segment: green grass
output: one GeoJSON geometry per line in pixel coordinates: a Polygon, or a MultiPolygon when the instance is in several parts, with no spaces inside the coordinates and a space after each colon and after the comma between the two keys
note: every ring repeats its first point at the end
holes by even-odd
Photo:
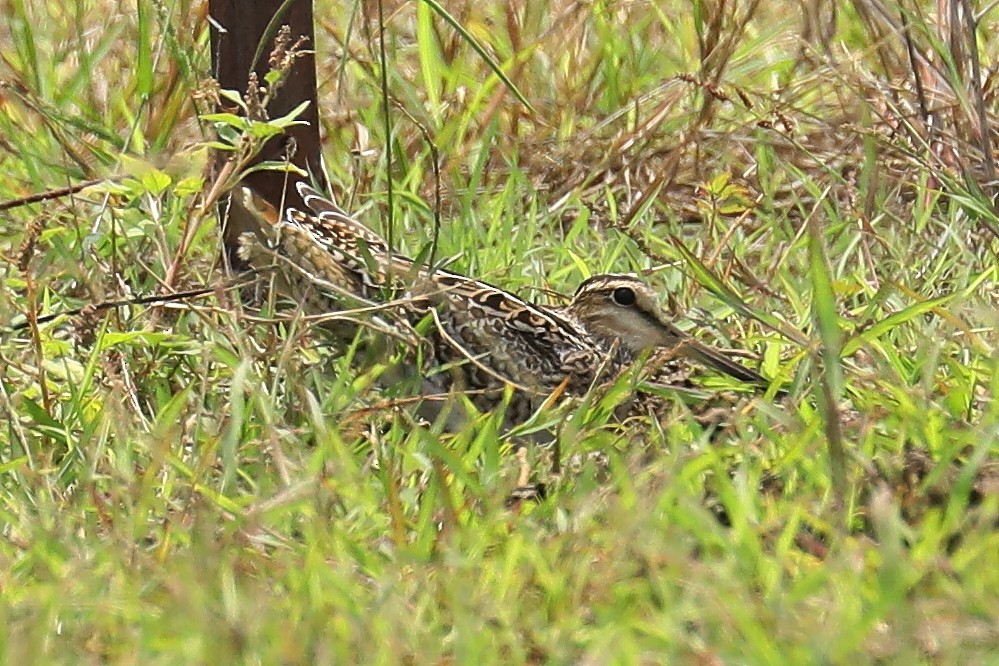
{"type": "MultiPolygon", "coordinates": [[[[403,108],[385,137],[375,20],[348,3],[318,7],[317,52],[326,158],[340,199],[375,229],[387,232],[385,148],[394,151],[393,239],[415,255],[433,238],[435,186],[427,134],[441,152],[442,225],[437,256],[458,255],[452,267],[545,302],[544,288],[568,293],[591,272],[656,270],[648,280],[705,340],[754,351],[791,392],[789,401],[744,398],[716,433],[704,429],[678,398],[665,423],[608,423],[614,392],[538,415],[558,429],[564,471],[544,503],[507,507],[520,470],[498,415],[486,415],[457,434],[414,425],[412,409],[384,407],[405,394],[374,388],[390,360],[330,349],[319,330],[293,317],[276,326],[249,319],[230,291],[167,307],[132,306],[4,333],[0,339],[0,625],[8,663],[999,663],[999,537],[997,533],[996,212],[979,122],[997,126],[993,93],[973,84],[972,61],[940,40],[933,2],[885,3],[891,22],[907,21],[912,48],[937,65],[917,70],[936,120],[924,119],[903,31],[843,2],[833,22],[805,22],[790,2],[575,3],[555,0],[506,9],[504,3],[447,3],[464,36],[422,3],[387,6],[388,91],[403,108]],[[522,105],[468,41],[474,38],[535,109],[522,105]]],[[[0,202],[98,177],[124,177],[81,194],[0,212],[0,325],[104,301],[157,293],[179,254],[179,289],[221,281],[217,220],[200,215],[206,142],[215,139],[190,101],[210,69],[199,5],[140,2],[138,13],[101,0],[50,3],[10,0],[0,34],[0,202]]],[[[982,71],[995,69],[994,8],[976,35],[982,71]]],[[[551,470],[550,451],[535,446],[527,454],[539,481],[551,470]]]]}

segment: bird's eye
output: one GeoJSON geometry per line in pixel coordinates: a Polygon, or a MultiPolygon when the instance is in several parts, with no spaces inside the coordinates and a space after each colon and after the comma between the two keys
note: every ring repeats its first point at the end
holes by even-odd
{"type": "Polygon", "coordinates": [[[633,289],[626,287],[619,287],[614,290],[611,296],[612,300],[616,305],[623,306],[630,306],[634,304],[636,300],[636,296],[633,289]]]}

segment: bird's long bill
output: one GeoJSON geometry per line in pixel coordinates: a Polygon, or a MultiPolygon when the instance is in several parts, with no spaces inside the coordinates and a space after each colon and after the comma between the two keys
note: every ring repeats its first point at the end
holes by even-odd
{"type": "Polygon", "coordinates": [[[673,347],[684,356],[743,382],[752,383],[764,388],[768,387],[771,382],[755,371],[733,360],[721,352],[699,342],[677,328],[672,322],[660,316],[656,318],[657,327],[661,337],[657,344],[664,347],[673,347]]]}
{"type": "Polygon", "coordinates": [[[756,384],[763,387],[769,386],[769,381],[757,372],[733,360],[718,350],[713,349],[694,340],[690,339],[680,345],[684,353],[689,357],[712,368],[741,381],[756,384]]]}

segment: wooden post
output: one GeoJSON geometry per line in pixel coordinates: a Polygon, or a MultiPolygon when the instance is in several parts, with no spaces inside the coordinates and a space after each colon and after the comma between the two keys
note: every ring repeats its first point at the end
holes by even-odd
{"type": "MultiPolygon", "coordinates": [[[[283,15],[273,24],[290,26],[292,43],[302,35],[308,39],[305,49],[314,50],[313,6],[310,0],[209,0],[212,68],[216,79],[222,88],[245,92],[250,71],[255,71],[261,84],[269,68],[268,61],[276,31],[272,34],[264,34],[275,15],[285,4],[283,15]],[[255,63],[254,58],[259,49],[261,55],[255,63]]],[[[311,52],[298,59],[268,108],[271,118],[287,114],[306,99],[311,103],[299,118],[309,124],[290,127],[285,135],[269,140],[255,159],[255,163],[267,160],[284,161],[290,153],[292,163],[321,180],[324,176],[321,169],[315,58],[311,52]]],[[[300,177],[280,172],[258,171],[248,176],[244,182],[275,207],[284,202],[286,206],[302,206],[294,185],[300,177]]],[[[225,254],[231,266],[238,236],[245,231],[256,231],[257,222],[238,206],[225,207],[229,212],[223,235],[225,254]]],[[[224,160],[228,155],[219,155],[217,159],[224,160]]]]}

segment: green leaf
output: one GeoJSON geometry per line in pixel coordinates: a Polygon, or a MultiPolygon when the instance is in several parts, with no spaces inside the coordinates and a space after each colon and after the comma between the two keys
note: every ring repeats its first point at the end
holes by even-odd
{"type": "Polygon", "coordinates": [[[208,141],[198,144],[208,148],[226,151],[232,151],[236,150],[236,146],[231,143],[225,143],[217,141],[208,141]]]}
{"type": "Polygon", "coordinates": [[[270,87],[280,80],[281,76],[281,72],[277,70],[270,70],[265,74],[264,79],[265,83],[270,87]]]}
{"type": "Polygon", "coordinates": [[[152,41],[151,26],[147,3],[140,0],[136,3],[137,38],[138,42],[135,65],[136,91],[142,97],[148,96],[152,91],[153,85],[152,41]]]}
{"type": "Polygon", "coordinates": [[[731,179],[731,175],[728,171],[724,171],[719,173],[707,183],[704,185],[707,192],[716,196],[722,196],[731,179]]]}
{"type": "Polygon", "coordinates": [[[25,456],[19,457],[0,464],[0,474],[6,474],[16,470],[27,465],[29,459],[25,456]]]}
{"type": "Polygon", "coordinates": [[[250,121],[246,118],[233,113],[223,112],[206,114],[200,116],[203,121],[214,123],[221,123],[235,128],[241,130],[245,130],[250,126],[250,121]]]}
{"type": "Polygon", "coordinates": [[[434,117],[438,116],[440,107],[441,93],[441,82],[443,71],[443,64],[440,54],[429,5],[425,3],[417,3],[417,43],[423,86],[427,96],[427,103],[434,117]]]}
{"type": "Polygon", "coordinates": [[[133,331],[131,332],[110,332],[101,337],[100,344],[100,350],[108,349],[112,347],[120,345],[127,346],[155,346],[165,341],[173,338],[172,334],[160,332],[144,331],[133,331]]]}
{"type": "Polygon", "coordinates": [[[251,136],[265,140],[275,136],[281,135],[284,131],[279,127],[275,126],[270,123],[255,121],[250,124],[246,131],[251,136]]]}
{"type": "Polygon", "coordinates": [[[174,194],[179,197],[186,197],[195,195],[203,191],[204,187],[204,178],[200,176],[189,176],[177,182],[174,188],[174,194]]]}
{"type": "MultiPolygon", "coordinates": [[[[840,328],[832,276],[818,223],[813,218],[809,222],[810,241],[809,245],[810,273],[813,290],[813,313],[823,346],[828,354],[828,359],[838,358],[842,347],[842,334],[840,328]]],[[[835,395],[839,395],[841,384],[841,373],[834,371],[835,376],[831,377],[835,395]]],[[[829,363],[832,368],[839,368],[839,363],[829,363]]]]}
{"type": "Polygon", "coordinates": [[[269,120],[267,124],[280,128],[285,128],[294,125],[309,124],[305,121],[300,121],[296,119],[308,108],[310,102],[307,100],[302,102],[288,113],[283,116],[269,120]]]}
{"type": "Polygon", "coordinates": [[[871,342],[913,319],[929,312],[953,299],[956,294],[952,294],[919,302],[898,312],[892,314],[865,330],[861,333],[850,338],[843,346],[841,352],[842,357],[847,357],[853,354],[866,344],[871,342]]]}
{"type": "Polygon", "coordinates": [[[468,31],[435,0],[422,0],[428,5],[460,34],[480,56],[487,65],[513,94],[534,114],[535,110],[526,98],[507,76],[493,59],[468,31]]]}
{"type": "Polygon", "coordinates": [[[169,175],[157,169],[152,169],[141,175],[140,182],[145,191],[155,196],[162,194],[170,185],[172,181],[169,175]]]}
{"type": "Polygon", "coordinates": [[[192,391],[192,386],[189,385],[172,396],[166,404],[162,408],[156,416],[154,428],[154,432],[161,433],[166,433],[175,428],[182,418],[183,410],[187,405],[188,399],[192,391]]]}
{"type": "Polygon", "coordinates": [[[216,124],[215,127],[217,133],[222,140],[228,142],[234,150],[239,146],[242,136],[241,131],[225,124],[216,124]]]}
{"type": "Polygon", "coordinates": [[[576,253],[566,247],[566,251],[573,264],[583,277],[585,279],[591,278],[591,271],[588,264],[576,253]]]}
{"type": "Polygon", "coordinates": [[[816,216],[812,215],[807,222],[809,237],[809,270],[813,291],[812,309],[816,327],[820,335],[822,351],[821,380],[817,385],[817,392],[823,406],[824,424],[834,489],[839,507],[843,509],[846,493],[846,457],[837,410],[837,405],[843,393],[843,373],[841,360],[842,338],[831,270],[825,250],[822,233],[816,216]]]}
{"type": "Polygon", "coordinates": [[[785,322],[772,315],[754,310],[733,290],[720,279],[684,245],[678,237],[670,235],[670,239],[690,269],[698,283],[709,289],[724,302],[742,315],[756,320],[773,330],[802,346],[807,346],[809,341],[804,334],[785,322]]]}
{"type": "Polygon", "coordinates": [[[309,175],[305,171],[293,164],[280,161],[265,161],[255,165],[242,173],[244,177],[249,174],[260,171],[271,171],[293,173],[308,179],[309,175]]]}
{"type": "Polygon", "coordinates": [[[242,96],[238,91],[226,89],[220,89],[218,92],[220,97],[234,103],[245,112],[247,110],[245,102],[242,97],[242,96]]]}
{"type": "Polygon", "coordinates": [[[38,403],[31,399],[26,397],[22,397],[22,406],[34,423],[35,429],[56,440],[66,447],[70,447],[64,425],[52,418],[38,403]]]}

